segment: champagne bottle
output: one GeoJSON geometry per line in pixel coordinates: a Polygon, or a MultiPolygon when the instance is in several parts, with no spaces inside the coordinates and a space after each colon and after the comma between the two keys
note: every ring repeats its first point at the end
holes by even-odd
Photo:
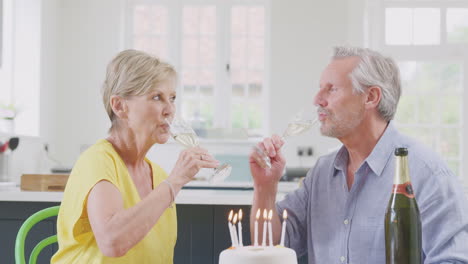
{"type": "Polygon", "coordinates": [[[405,148],[395,148],[396,163],[393,190],[391,197],[388,204],[385,216],[385,237],[386,259],[387,264],[422,264],[422,240],[420,214],[411,183],[408,166],[408,150],[405,148]]]}

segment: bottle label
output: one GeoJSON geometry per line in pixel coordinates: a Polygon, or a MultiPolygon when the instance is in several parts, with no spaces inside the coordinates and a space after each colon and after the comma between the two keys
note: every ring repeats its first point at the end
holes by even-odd
{"type": "Polygon", "coordinates": [[[409,198],[414,198],[414,194],[411,182],[407,182],[403,184],[394,184],[393,187],[393,193],[403,194],[409,198]]]}

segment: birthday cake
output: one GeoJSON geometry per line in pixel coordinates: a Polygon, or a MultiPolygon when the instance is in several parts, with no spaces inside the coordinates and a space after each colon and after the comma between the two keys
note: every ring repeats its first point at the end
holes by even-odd
{"type": "Polygon", "coordinates": [[[289,248],[284,247],[280,246],[270,247],[262,247],[246,246],[244,247],[232,247],[225,250],[221,252],[219,260],[219,264],[240,264],[238,263],[247,264],[297,264],[297,257],[295,251],[289,248]]]}

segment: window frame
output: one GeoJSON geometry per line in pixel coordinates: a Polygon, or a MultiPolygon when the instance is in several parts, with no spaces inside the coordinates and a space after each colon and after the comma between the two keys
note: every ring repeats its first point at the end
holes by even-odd
{"type": "MultiPolygon", "coordinates": [[[[263,78],[263,87],[260,102],[263,113],[263,125],[261,129],[251,129],[251,133],[265,135],[269,133],[269,111],[270,67],[270,19],[271,13],[270,0],[227,0],[223,1],[211,0],[127,0],[125,6],[124,14],[125,20],[123,41],[125,48],[133,48],[133,6],[140,4],[155,4],[167,6],[169,11],[168,32],[168,58],[165,59],[173,65],[178,73],[181,74],[183,69],[182,64],[182,32],[181,27],[182,9],[184,5],[214,5],[219,9],[216,13],[217,28],[216,37],[217,48],[216,55],[216,86],[213,94],[215,103],[214,108],[213,127],[232,128],[231,115],[231,105],[234,99],[232,95],[232,84],[230,78],[230,71],[226,69],[228,64],[230,64],[231,42],[231,7],[238,5],[262,5],[265,9],[264,61],[263,78]]],[[[180,81],[176,87],[178,98],[176,105],[178,111],[182,111],[182,102],[185,100],[180,81]]]]}
{"type": "Polygon", "coordinates": [[[2,18],[0,34],[2,35],[0,39],[2,42],[0,46],[1,51],[0,74],[0,91],[2,94],[2,101],[0,101],[0,104],[6,104],[6,105],[14,103],[14,93],[13,88],[9,89],[5,87],[13,87],[13,72],[12,70],[14,66],[13,62],[14,60],[14,33],[13,35],[14,26],[13,19],[14,1],[0,0],[2,3],[2,18]]]}
{"type": "MultiPolygon", "coordinates": [[[[462,43],[448,43],[446,25],[448,8],[468,8],[468,4],[466,1],[454,0],[449,1],[439,0],[427,0],[423,1],[415,0],[380,0],[378,1],[368,1],[367,16],[369,22],[367,25],[367,43],[370,47],[391,55],[397,61],[440,62],[457,62],[461,64],[462,69],[461,76],[462,80],[460,116],[460,122],[458,126],[460,135],[459,163],[459,178],[464,184],[466,193],[468,193],[468,178],[463,172],[467,170],[468,158],[468,141],[463,138],[463,132],[468,130],[468,93],[464,90],[468,89],[468,42],[462,43]],[[385,12],[386,8],[440,8],[440,44],[436,45],[389,45],[385,43],[385,12]]],[[[439,129],[445,126],[435,125],[439,129]]],[[[448,157],[443,160],[453,160],[448,157]]]]}

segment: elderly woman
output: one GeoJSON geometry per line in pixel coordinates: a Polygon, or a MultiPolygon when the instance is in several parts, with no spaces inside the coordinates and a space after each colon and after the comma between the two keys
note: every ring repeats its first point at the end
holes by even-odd
{"type": "Polygon", "coordinates": [[[146,154],[153,145],[166,143],[170,136],[168,125],[165,120],[172,120],[175,111],[176,87],[176,72],[170,65],[143,52],[132,50],[127,50],[118,54],[108,66],[106,79],[102,91],[104,105],[112,123],[108,137],[97,142],[82,154],[76,163],[68,180],[57,223],[59,249],[52,259],[53,263],[172,263],[177,231],[176,209],[173,205],[175,198],[183,185],[190,181],[201,168],[215,168],[219,163],[204,149],[197,147],[184,150],[180,155],[173,169],[169,175],[157,165],[146,158],[146,154]]]}

